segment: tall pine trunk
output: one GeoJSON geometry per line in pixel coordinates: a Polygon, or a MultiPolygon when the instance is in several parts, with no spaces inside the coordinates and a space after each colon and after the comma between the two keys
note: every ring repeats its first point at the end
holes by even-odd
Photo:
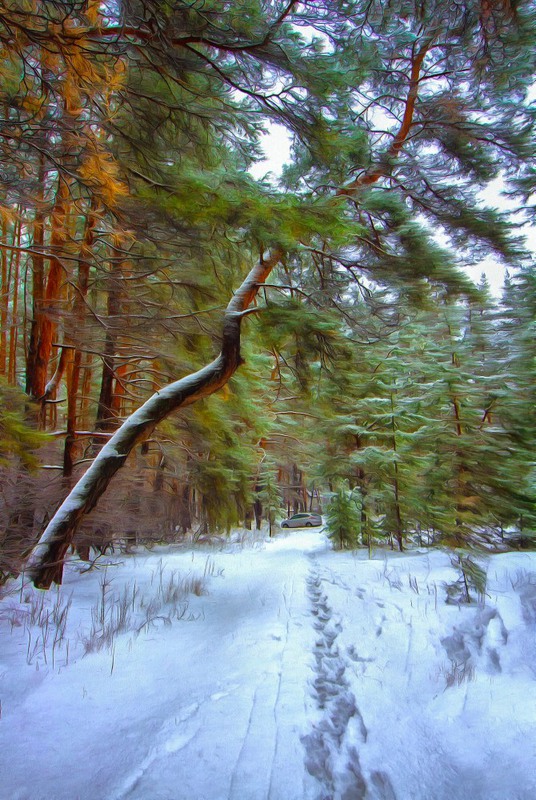
{"type": "Polygon", "coordinates": [[[19,330],[18,314],[19,306],[20,276],[21,254],[22,210],[19,206],[19,216],[15,225],[13,243],[15,250],[13,251],[10,263],[10,280],[7,281],[12,287],[12,302],[10,312],[8,357],[7,372],[8,382],[12,385],[17,384],[17,349],[19,330]]]}
{"type": "Polygon", "coordinates": [[[43,156],[41,154],[39,164],[39,190],[36,198],[32,237],[32,314],[26,363],[26,393],[34,399],[40,397],[37,372],[37,354],[42,323],[45,278],[44,263],[44,233],[45,229],[44,202],[44,184],[47,175],[43,156]]]}
{"type": "MultiPolygon", "coordinates": [[[[110,271],[108,275],[106,289],[107,294],[106,304],[107,322],[102,357],[102,370],[100,390],[96,418],[94,427],[96,431],[108,432],[117,427],[114,398],[116,373],[115,368],[117,346],[119,335],[119,316],[122,309],[123,279],[123,259],[115,248],[110,263],[110,271]]],[[[96,451],[101,445],[101,439],[96,439],[93,444],[96,451]]]]}
{"type": "Polygon", "coordinates": [[[66,338],[68,344],[72,349],[72,357],[67,370],[67,420],[63,464],[63,474],[65,478],[70,478],[72,474],[76,457],[76,434],[78,398],[81,379],[82,353],[75,339],[75,334],[79,342],[83,340],[83,335],[85,319],[85,301],[88,291],[91,253],[95,236],[95,229],[97,222],[96,203],[94,200],[87,217],[78,270],[77,285],[73,300],[73,308],[72,312],[74,329],[66,338]]]}
{"type": "MultiPolygon", "coordinates": [[[[67,237],[67,204],[69,196],[69,186],[60,174],[58,181],[56,198],[51,218],[51,231],[49,252],[46,257],[49,262],[48,274],[44,285],[43,273],[39,274],[39,269],[43,269],[42,258],[38,258],[38,271],[37,280],[44,288],[34,320],[36,329],[33,333],[33,353],[34,359],[31,371],[31,383],[28,394],[41,403],[40,420],[41,426],[44,427],[47,396],[51,394],[50,387],[47,393],[47,380],[53,348],[54,335],[56,331],[63,280],[63,265],[60,257],[64,251],[67,237]]],[[[42,235],[41,229],[37,232],[42,235]]]]}

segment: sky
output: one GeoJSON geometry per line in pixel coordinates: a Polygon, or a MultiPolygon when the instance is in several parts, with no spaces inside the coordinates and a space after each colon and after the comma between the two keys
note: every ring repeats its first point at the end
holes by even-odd
{"type": "MultiPolygon", "coordinates": [[[[291,137],[288,132],[283,126],[271,125],[262,143],[265,159],[252,166],[250,171],[255,178],[263,178],[270,172],[275,178],[280,175],[285,164],[290,162],[291,137]]],[[[466,272],[476,284],[480,281],[482,274],[486,275],[492,294],[496,297],[500,297],[505,277],[506,267],[496,258],[490,255],[477,265],[466,268],[466,272]]],[[[508,200],[502,195],[503,183],[500,178],[490,184],[482,193],[483,200],[491,207],[503,209],[515,209],[515,204],[508,200]]],[[[532,227],[525,232],[528,250],[536,254],[536,228],[532,227]]]]}

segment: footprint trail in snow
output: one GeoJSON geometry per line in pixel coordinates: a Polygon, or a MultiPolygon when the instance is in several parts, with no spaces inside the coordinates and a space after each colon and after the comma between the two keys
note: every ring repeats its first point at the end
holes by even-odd
{"type": "Polygon", "coordinates": [[[346,677],[347,663],[339,648],[337,641],[343,625],[336,618],[324,592],[316,561],[313,555],[311,570],[307,580],[307,589],[312,608],[313,624],[317,637],[314,649],[314,678],[312,682],[312,694],[321,718],[313,725],[313,730],[301,738],[306,754],[305,767],[316,780],[319,787],[317,800],[363,800],[371,798],[378,800],[395,800],[395,795],[387,776],[380,772],[373,772],[368,781],[362,771],[358,749],[367,743],[368,732],[346,677]]]}

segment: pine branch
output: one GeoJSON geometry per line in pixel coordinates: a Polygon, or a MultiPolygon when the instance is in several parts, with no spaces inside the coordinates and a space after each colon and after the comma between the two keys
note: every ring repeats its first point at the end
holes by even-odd
{"type": "Polygon", "coordinates": [[[409,78],[409,87],[405,102],[403,117],[399,127],[389,147],[376,164],[346,186],[337,191],[337,196],[344,196],[353,197],[360,188],[376,183],[379,179],[387,175],[389,171],[389,164],[392,159],[397,157],[408,137],[413,123],[415,108],[421,76],[421,68],[426,55],[430,49],[433,40],[427,39],[418,52],[413,56],[409,78]]]}

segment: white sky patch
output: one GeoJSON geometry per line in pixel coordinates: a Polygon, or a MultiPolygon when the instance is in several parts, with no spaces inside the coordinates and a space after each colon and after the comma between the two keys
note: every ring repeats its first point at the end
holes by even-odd
{"type": "Polygon", "coordinates": [[[281,125],[270,124],[267,133],[262,141],[262,148],[265,155],[265,159],[253,165],[249,170],[255,179],[261,179],[270,174],[274,179],[278,177],[282,174],[283,167],[291,161],[290,149],[291,147],[291,136],[285,127],[281,125]]]}
{"type": "Polygon", "coordinates": [[[470,278],[475,284],[479,283],[484,274],[489,285],[490,293],[496,298],[500,297],[504,284],[506,269],[503,265],[491,256],[476,265],[464,267],[464,270],[470,278]]]}
{"type": "MultiPolygon", "coordinates": [[[[264,159],[251,167],[250,172],[256,180],[265,178],[275,182],[282,173],[283,167],[291,162],[291,147],[292,137],[283,125],[270,124],[267,133],[262,141],[262,148],[265,155],[264,159]]],[[[506,268],[496,257],[490,256],[473,266],[467,266],[463,268],[474,283],[478,284],[483,274],[486,276],[491,293],[494,297],[500,297],[504,283],[506,268]]],[[[504,181],[499,177],[481,192],[481,196],[486,205],[496,208],[511,211],[515,211],[518,206],[516,202],[506,197],[502,193],[504,189],[504,181]]],[[[525,236],[529,252],[536,253],[536,227],[525,227],[519,232],[525,236]]]]}

